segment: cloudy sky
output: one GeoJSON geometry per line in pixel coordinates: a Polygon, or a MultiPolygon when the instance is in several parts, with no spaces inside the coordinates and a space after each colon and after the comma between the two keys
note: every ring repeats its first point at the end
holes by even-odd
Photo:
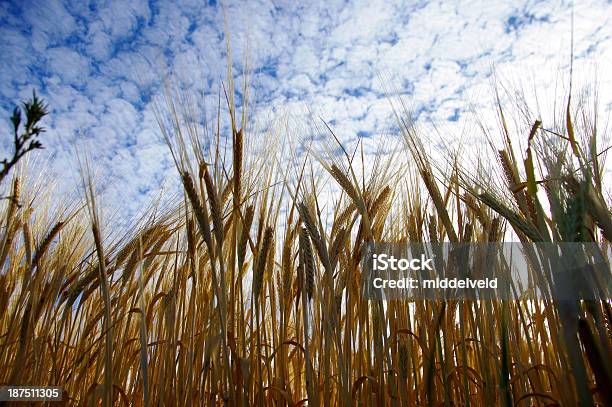
{"type": "MultiPolygon", "coordinates": [[[[210,96],[212,112],[221,80],[226,78],[226,28],[230,33],[235,73],[240,79],[245,72],[244,62],[248,56],[256,119],[264,129],[267,121],[282,114],[302,114],[307,107],[328,121],[343,141],[352,144],[359,138],[368,140],[371,147],[392,127],[391,110],[385,91],[400,95],[409,102],[418,121],[456,129],[454,134],[462,134],[471,106],[485,109],[490,103],[493,66],[497,75],[515,86],[552,86],[567,73],[570,60],[572,1],[362,1],[358,0],[309,2],[255,0],[239,2],[208,0],[120,0],[116,1],[4,0],[0,2],[0,131],[9,135],[8,119],[15,102],[24,99],[36,89],[52,107],[43,141],[47,149],[39,156],[48,159],[49,179],[56,178],[58,191],[73,188],[75,179],[75,149],[87,147],[106,192],[106,198],[130,215],[159,193],[160,187],[176,182],[177,176],[152,114],[152,103],[158,96],[165,77],[171,77],[181,86],[210,96]]],[[[576,69],[599,82],[599,100],[604,118],[611,112],[612,2],[600,0],[587,0],[574,2],[574,51],[576,69]]],[[[2,137],[2,147],[6,152],[11,138],[2,137]]]]}

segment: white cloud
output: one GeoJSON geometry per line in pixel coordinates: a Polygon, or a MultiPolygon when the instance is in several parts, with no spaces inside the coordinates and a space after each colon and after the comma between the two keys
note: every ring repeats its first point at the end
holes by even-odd
{"type": "MultiPolygon", "coordinates": [[[[386,92],[402,94],[422,122],[433,120],[450,139],[468,130],[476,141],[474,128],[466,121],[471,104],[489,115],[492,82],[491,69],[495,65],[498,76],[515,85],[530,88],[534,83],[546,94],[553,94],[557,79],[566,80],[569,65],[571,6],[565,1],[542,2],[526,0],[511,2],[478,0],[457,2],[397,1],[352,1],[308,4],[262,1],[226,3],[225,14],[231,33],[235,74],[242,78],[247,48],[256,105],[254,120],[263,128],[278,114],[293,113],[298,124],[305,116],[307,105],[330,123],[340,138],[353,144],[362,136],[367,155],[375,153],[382,134],[395,125],[386,92]]],[[[74,149],[87,146],[104,179],[109,181],[108,198],[131,214],[155,195],[163,184],[171,191],[177,177],[150,110],[166,75],[175,75],[187,89],[207,93],[206,109],[209,116],[216,106],[220,79],[225,79],[224,11],[216,2],[186,1],[111,1],[98,4],[59,0],[15,2],[0,5],[0,54],[4,55],[0,70],[0,129],[8,129],[7,118],[14,102],[27,97],[35,87],[53,107],[43,142],[56,174],[74,168],[74,149]]],[[[612,79],[606,67],[612,63],[612,15],[609,2],[594,0],[577,3],[574,8],[576,76],[590,80],[597,69],[600,101],[609,114],[612,108],[612,79]]],[[[73,187],[59,178],[60,189],[73,187]]],[[[302,124],[294,130],[305,131],[302,124]]]]}
{"type": "Polygon", "coordinates": [[[90,68],[88,58],[85,57],[77,52],[66,47],[58,47],[48,49],[44,52],[47,59],[47,67],[50,71],[58,74],[62,79],[65,85],[80,84],[84,83],[90,77],[90,68]]]}

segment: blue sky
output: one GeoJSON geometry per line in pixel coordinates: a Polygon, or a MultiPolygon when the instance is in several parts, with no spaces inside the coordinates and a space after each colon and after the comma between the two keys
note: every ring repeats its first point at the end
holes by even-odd
{"type": "MultiPolygon", "coordinates": [[[[253,117],[264,129],[268,121],[285,113],[299,117],[308,107],[330,122],[341,139],[349,144],[359,137],[368,139],[366,154],[373,153],[379,137],[393,125],[392,112],[384,91],[402,95],[411,105],[418,119],[461,134],[471,106],[489,112],[493,69],[512,85],[553,84],[568,71],[572,3],[567,1],[324,1],[320,2],[258,1],[231,2],[184,0],[168,2],[157,0],[85,1],[0,1],[0,82],[0,129],[8,135],[8,117],[16,101],[26,98],[34,88],[50,103],[52,113],[46,122],[48,130],[43,139],[46,149],[40,155],[50,177],[56,178],[58,191],[74,189],[76,177],[58,174],[76,174],[75,148],[88,148],[109,202],[131,214],[158,195],[161,186],[175,185],[177,177],[153,116],[151,102],[158,97],[163,79],[169,75],[180,85],[203,94],[209,108],[215,105],[220,79],[226,79],[225,26],[230,30],[235,74],[241,84],[246,54],[249,62],[255,107],[253,117]]],[[[604,116],[609,115],[612,99],[610,71],[612,64],[612,2],[592,0],[574,3],[576,68],[600,83],[599,97],[604,116]]],[[[2,138],[5,152],[10,138],[2,138]]]]}

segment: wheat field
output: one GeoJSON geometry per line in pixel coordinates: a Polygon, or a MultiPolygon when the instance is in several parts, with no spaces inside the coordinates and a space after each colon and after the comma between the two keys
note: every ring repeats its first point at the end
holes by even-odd
{"type": "MultiPolygon", "coordinates": [[[[501,242],[510,237],[522,242],[595,242],[607,249],[612,239],[611,201],[605,190],[605,151],[600,147],[605,137],[588,105],[567,99],[556,123],[541,122],[520,111],[508,111],[498,102],[498,136],[502,142],[483,158],[493,173],[479,174],[454,157],[442,163],[426,153],[428,134],[413,124],[404,108],[395,106],[401,147],[396,154],[411,164],[398,166],[398,159],[381,156],[367,168],[349,153],[318,155],[310,151],[289,157],[290,167],[250,151],[248,117],[227,98],[231,133],[202,132],[183,118],[191,108],[170,95],[157,108],[160,133],[168,144],[183,190],[182,201],[146,212],[124,235],[105,228],[103,205],[85,164],[82,172],[84,200],[59,206],[23,164],[15,168],[3,183],[0,241],[0,384],[61,386],[64,390],[64,405],[127,405],[144,406],[207,405],[340,406],[612,406],[612,317],[610,301],[528,301],[416,300],[371,301],[364,297],[360,287],[363,251],[367,242],[501,242]],[[508,114],[519,115],[531,130],[517,134],[506,124],[508,114]],[[322,178],[337,188],[323,203],[320,193],[322,178]]],[[[331,148],[342,147],[330,128],[325,141],[331,148]]]]}

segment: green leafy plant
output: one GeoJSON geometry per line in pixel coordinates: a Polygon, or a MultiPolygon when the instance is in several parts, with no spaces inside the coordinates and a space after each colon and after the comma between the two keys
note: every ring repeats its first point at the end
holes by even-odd
{"type": "Polygon", "coordinates": [[[38,97],[34,90],[31,100],[22,102],[22,108],[16,106],[11,117],[11,122],[13,126],[13,153],[11,158],[5,158],[1,161],[2,167],[0,171],[0,185],[10,171],[19,161],[24,156],[29,152],[34,150],[43,148],[42,143],[38,140],[38,136],[46,130],[38,124],[48,113],[48,107],[43,100],[38,97]],[[23,129],[20,128],[22,121],[22,112],[25,116],[25,121],[23,129]]]}

